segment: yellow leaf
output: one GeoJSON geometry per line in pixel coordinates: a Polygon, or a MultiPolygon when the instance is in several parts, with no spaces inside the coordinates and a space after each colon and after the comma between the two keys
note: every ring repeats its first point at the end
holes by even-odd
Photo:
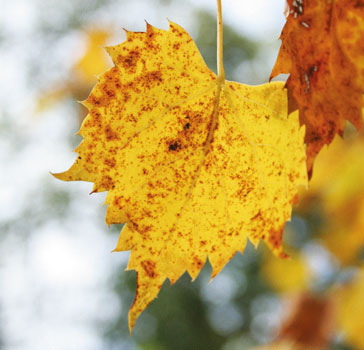
{"type": "Polygon", "coordinates": [[[364,162],[362,162],[362,157],[364,150],[364,133],[360,133],[357,138],[352,137],[344,139],[338,136],[336,136],[330,147],[325,147],[318,156],[312,178],[310,181],[310,188],[306,195],[310,195],[314,193],[324,198],[324,206],[326,211],[334,211],[346,206],[348,201],[357,196],[359,192],[364,192],[364,182],[362,181],[364,174],[364,162]]]}
{"type": "Polygon", "coordinates": [[[363,338],[364,328],[364,271],[363,266],[360,271],[352,282],[344,287],[335,295],[337,306],[337,323],[339,328],[344,334],[345,340],[351,345],[357,349],[364,349],[364,336],[363,338]]]}
{"type": "Polygon", "coordinates": [[[86,49],[84,54],[74,67],[75,72],[80,74],[80,80],[84,80],[84,84],[94,84],[96,80],[96,75],[100,74],[110,67],[109,60],[103,48],[107,40],[110,36],[110,32],[100,29],[95,29],[87,33],[86,49]]]}
{"type": "Polygon", "coordinates": [[[364,164],[362,157],[364,150],[364,135],[362,132],[359,137],[342,139],[341,137],[336,137],[330,147],[324,148],[320,153],[316,159],[315,172],[314,170],[309,189],[303,196],[302,207],[312,207],[312,199],[315,201],[320,200],[320,204],[327,222],[323,226],[320,238],[329,250],[339,259],[342,264],[352,264],[358,261],[361,252],[364,246],[364,164]]]}
{"type": "Polygon", "coordinates": [[[267,253],[260,271],[266,282],[275,290],[280,293],[298,292],[306,289],[309,283],[310,277],[310,271],[303,257],[297,253],[294,254],[290,254],[290,259],[281,260],[271,254],[267,253]]]}
{"type": "Polygon", "coordinates": [[[340,261],[344,265],[356,264],[359,260],[364,247],[364,192],[361,192],[357,199],[351,202],[347,202],[347,207],[345,211],[337,211],[331,215],[336,215],[336,217],[332,217],[322,233],[321,238],[326,246],[340,261]]]}
{"type": "MultiPolygon", "coordinates": [[[[68,96],[71,96],[77,100],[85,98],[90,90],[97,80],[96,76],[111,67],[110,60],[103,47],[110,36],[108,31],[100,29],[95,29],[91,31],[85,32],[85,51],[82,57],[73,65],[71,74],[64,80],[56,83],[54,86],[48,88],[48,92],[43,92],[36,101],[35,112],[38,113],[43,111],[51,107],[68,96]]],[[[81,116],[82,120],[84,116],[82,112],[81,116]]]]}
{"type": "Polygon", "coordinates": [[[297,113],[286,116],[287,101],[283,83],[274,83],[253,87],[217,79],[205,64],[193,41],[185,30],[172,22],[167,32],[148,25],[146,33],[127,32],[127,42],[107,49],[116,66],[98,78],[100,80],[84,104],[90,111],[79,132],[84,139],[76,151],[80,155],[68,171],[54,175],[59,179],[70,181],[78,180],[95,182],[93,192],[108,191],[106,224],[127,222],[114,251],[132,250],[128,267],[137,271],[137,294],[129,314],[129,325],[131,330],[138,316],[157,295],[166,277],[173,283],[187,270],[194,280],[208,257],[213,268],[212,277],[216,275],[237,251],[243,251],[248,237],[255,245],[263,238],[277,255],[284,256],[281,246],[283,228],[291,213],[291,205],[296,195],[298,185],[306,185],[305,153],[303,144],[304,130],[299,128],[297,113]]]}

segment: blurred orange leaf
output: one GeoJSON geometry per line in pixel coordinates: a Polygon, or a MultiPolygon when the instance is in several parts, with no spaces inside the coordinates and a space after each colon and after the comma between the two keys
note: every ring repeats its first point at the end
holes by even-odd
{"type": "Polygon", "coordinates": [[[324,297],[320,297],[307,293],[302,293],[290,298],[286,302],[286,313],[284,322],[279,332],[278,339],[292,342],[295,346],[291,349],[302,350],[317,350],[328,349],[330,339],[333,333],[334,324],[333,319],[333,304],[330,298],[324,297]]]}
{"type": "Polygon", "coordinates": [[[283,304],[284,313],[282,325],[274,342],[254,349],[257,350],[329,350],[330,341],[333,334],[334,326],[334,305],[331,299],[326,296],[320,297],[306,292],[288,296],[283,304]]]}

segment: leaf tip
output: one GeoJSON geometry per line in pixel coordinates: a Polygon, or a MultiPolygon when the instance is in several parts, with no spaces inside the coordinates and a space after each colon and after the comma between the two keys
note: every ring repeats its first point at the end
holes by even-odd
{"type": "Polygon", "coordinates": [[[176,23],[172,21],[171,21],[168,17],[167,20],[169,24],[169,28],[171,28],[172,26],[172,28],[176,26],[176,23]]]}
{"type": "Polygon", "coordinates": [[[170,20],[167,18],[169,25],[168,31],[175,32],[175,31],[180,32],[185,32],[185,30],[180,26],[174,22],[170,20]]]}
{"type": "Polygon", "coordinates": [[[131,337],[132,335],[132,334],[135,324],[135,320],[132,319],[130,315],[130,311],[129,313],[128,320],[129,333],[131,337]]]}
{"type": "Polygon", "coordinates": [[[213,266],[212,269],[210,278],[208,284],[210,284],[219,273],[222,269],[225,266],[223,265],[216,265],[218,266],[213,266]]]}
{"type": "Polygon", "coordinates": [[[103,47],[106,52],[107,52],[110,57],[113,50],[114,52],[114,46],[105,46],[103,47]]]}
{"type": "Polygon", "coordinates": [[[153,30],[153,26],[146,21],[148,20],[145,20],[146,26],[146,32],[147,34],[152,32],[153,30]]]}
{"type": "Polygon", "coordinates": [[[51,175],[57,179],[59,180],[66,181],[70,181],[72,180],[69,174],[68,175],[68,171],[64,171],[66,172],[54,173],[50,172],[50,176],[51,175]]]}
{"type": "Polygon", "coordinates": [[[99,192],[99,189],[95,183],[94,184],[92,190],[89,194],[90,195],[94,194],[95,193],[99,192]]]}

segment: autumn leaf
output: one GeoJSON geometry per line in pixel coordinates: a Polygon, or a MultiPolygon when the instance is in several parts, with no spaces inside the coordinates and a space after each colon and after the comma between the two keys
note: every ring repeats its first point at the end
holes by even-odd
{"type": "Polygon", "coordinates": [[[307,263],[302,255],[296,252],[288,251],[290,259],[279,259],[275,256],[271,254],[265,254],[262,266],[260,271],[263,278],[273,289],[279,293],[289,293],[301,291],[307,289],[310,282],[311,276],[307,263]]]}
{"type": "Polygon", "coordinates": [[[358,349],[364,348],[364,336],[363,338],[364,326],[364,268],[362,265],[355,278],[349,283],[338,290],[334,295],[337,311],[336,321],[339,329],[343,334],[345,339],[353,348],[358,349]]]}
{"type": "Polygon", "coordinates": [[[169,30],[160,30],[148,24],[146,33],[127,32],[127,40],[122,44],[106,48],[116,66],[99,77],[99,81],[84,104],[90,110],[79,132],[84,139],[76,151],[79,155],[72,167],[66,172],[54,175],[59,179],[67,181],[80,180],[94,182],[93,192],[108,191],[106,199],[107,209],[106,224],[127,223],[120,235],[115,251],[131,250],[128,268],[137,271],[137,294],[129,314],[129,326],[131,330],[138,316],[157,295],[166,277],[173,283],[186,271],[195,279],[208,257],[213,269],[212,278],[216,275],[238,250],[243,252],[248,239],[256,245],[262,238],[278,256],[284,256],[281,245],[284,224],[290,217],[292,204],[297,193],[297,186],[306,184],[305,154],[303,145],[304,129],[299,127],[297,113],[287,116],[287,97],[282,83],[274,83],[253,87],[226,81],[209,70],[189,34],[178,25],[170,22],[169,30]]]}
{"type": "Polygon", "coordinates": [[[363,122],[362,117],[364,82],[364,1],[350,0],[339,0],[335,1],[323,0],[288,0],[289,10],[288,18],[281,35],[282,45],[275,65],[271,74],[271,78],[281,73],[290,73],[287,83],[290,110],[299,109],[300,123],[306,125],[305,143],[307,144],[307,167],[311,174],[314,159],[325,144],[330,144],[336,134],[342,135],[346,120],[350,121],[358,130],[362,128],[363,122]]]}
{"type": "MultiPolygon", "coordinates": [[[[42,93],[36,102],[35,112],[38,113],[43,111],[57,103],[63,99],[70,96],[75,99],[79,100],[85,98],[94,84],[97,82],[97,75],[102,73],[106,70],[111,67],[110,60],[103,47],[111,35],[111,31],[99,28],[99,29],[94,28],[94,29],[85,31],[85,40],[84,38],[85,51],[78,61],[72,66],[70,76],[48,88],[48,91],[42,93]]],[[[80,113],[80,118],[81,120],[85,117],[83,109],[80,113]]]]}
{"type": "Polygon", "coordinates": [[[80,59],[74,66],[74,70],[75,74],[79,75],[78,79],[82,81],[84,85],[89,84],[94,84],[96,80],[96,76],[104,71],[110,67],[109,60],[104,51],[103,47],[111,35],[111,31],[103,29],[93,29],[86,32],[86,46],[84,55],[80,59]]]}
{"type": "Polygon", "coordinates": [[[274,341],[261,347],[255,347],[254,350],[328,350],[330,346],[330,341],[332,337],[335,324],[334,319],[335,312],[334,303],[330,295],[320,296],[306,291],[301,293],[288,295],[282,301],[282,318],[280,327],[277,330],[274,341]]]}
{"type": "Polygon", "coordinates": [[[334,312],[333,303],[331,299],[327,297],[320,297],[311,293],[305,292],[296,295],[286,299],[284,305],[285,314],[283,323],[278,333],[277,339],[278,343],[283,342],[291,342],[291,350],[323,350],[329,348],[330,339],[333,333],[334,325],[333,318],[334,312]]]}
{"type": "Polygon", "coordinates": [[[343,139],[337,136],[329,147],[324,147],[316,159],[315,164],[315,171],[311,180],[309,190],[300,196],[301,201],[299,210],[304,211],[308,208],[312,208],[315,203],[319,203],[323,216],[329,218],[321,228],[319,237],[327,248],[344,265],[354,264],[358,262],[364,246],[364,164],[362,157],[364,150],[364,132],[355,137],[348,135],[343,139]]]}

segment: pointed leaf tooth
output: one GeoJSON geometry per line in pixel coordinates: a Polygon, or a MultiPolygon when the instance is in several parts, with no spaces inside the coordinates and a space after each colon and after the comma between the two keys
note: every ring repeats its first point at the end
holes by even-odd
{"type": "Polygon", "coordinates": [[[154,31],[154,27],[151,25],[146,21],[145,20],[146,26],[146,33],[149,34],[150,34],[154,31]]]}
{"type": "Polygon", "coordinates": [[[236,253],[235,249],[234,249],[229,248],[232,250],[227,250],[222,252],[217,255],[218,254],[209,254],[209,260],[211,264],[212,268],[211,276],[210,279],[211,282],[224,267],[233,257],[236,253]],[[234,251],[233,252],[233,253],[230,252],[234,251]]]}
{"type": "Polygon", "coordinates": [[[133,242],[132,237],[133,233],[128,226],[129,225],[125,225],[121,231],[121,232],[119,236],[118,241],[114,250],[113,249],[114,252],[121,251],[127,251],[132,249],[133,247],[133,242]]]}
{"type": "Polygon", "coordinates": [[[129,328],[130,334],[135,326],[136,321],[140,315],[145,309],[157,296],[162,286],[164,279],[160,277],[156,277],[157,281],[157,285],[154,279],[151,283],[151,278],[150,278],[141,272],[137,272],[137,293],[133,303],[129,311],[128,318],[129,324],[129,328]]]}

